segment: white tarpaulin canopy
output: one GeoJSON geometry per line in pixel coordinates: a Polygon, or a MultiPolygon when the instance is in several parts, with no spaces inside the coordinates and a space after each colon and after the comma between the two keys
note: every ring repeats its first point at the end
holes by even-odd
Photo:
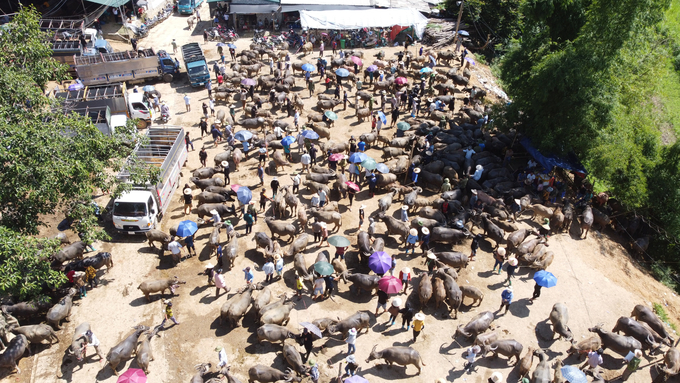
{"type": "Polygon", "coordinates": [[[395,25],[406,26],[413,26],[417,36],[421,39],[428,22],[427,18],[418,11],[414,9],[369,9],[367,10],[343,10],[321,11],[312,11],[300,10],[300,14],[301,24],[303,28],[312,29],[334,29],[338,30],[351,29],[387,27],[391,27],[395,25]]]}

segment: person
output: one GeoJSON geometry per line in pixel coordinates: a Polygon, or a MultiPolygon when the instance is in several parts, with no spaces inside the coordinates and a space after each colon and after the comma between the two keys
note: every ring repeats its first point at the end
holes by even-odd
{"type": "MultiPolygon", "coordinates": [[[[351,187],[347,189],[347,194],[349,201],[349,211],[352,211],[352,207],[353,201],[356,191],[352,188],[351,187]]],[[[363,222],[363,221],[364,220],[360,221],[363,222]]],[[[360,225],[361,227],[361,224],[360,225]]]]}
{"type": "Polygon", "coordinates": [[[368,178],[369,192],[371,197],[374,197],[377,184],[377,178],[375,174],[373,173],[370,174],[372,175],[368,178]]]}
{"type": "Polygon", "coordinates": [[[207,283],[208,285],[213,284],[214,266],[210,261],[205,267],[204,274],[207,275],[208,279],[207,283]]]}
{"type": "Polygon", "coordinates": [[[531,303],[540,296],[542,286],[540,286],[537,282],[534,287],[534,291],[531,299],[530,300],[531,303]]]}
{"type": "Polygon", "coordinates": [[[317,153],[317,149],[315,145],[313,144],[311,144],[309,151],[310,158],[311,160],[311,164],[315,165],[316,163],[317,153]]]}
{"type": "Polygon", "coordinates": [[[312,196],[310,201],[311,207],[316,208],[320,207],[319,206],[319,197],[318,193],[314,193],[312,196]]]}
{"type": "Polygon", "coordinates": [[[502,300],[501,305],[498,311],[502,310],[504,306],[505,308],[505,312],[506,314],[509,309],[509,307],[512,302],[513,298],[513,290],[512,286],[508,286],[507,288],[502,291],[501,296],[502,300]]]}
{"type": "Polygon", "coordinates": [[[411,279],[411,275],[410,271],[411,271],[409,267],[405,267],[400,271],[399,276],[399,278],[402,282],[403,287],[402,292],[402,293],[406,293],[409,283],[411,279]]]}
{"type": "Polygon", "coordinates": [[[472,176],[471,178],[476,181],[479,181],[483,173],[483,166],[481,165],[477,165],[476,168],[475,172],[472,176]]]}
{"type": "Polygon", "coordinates": [[[263,187],[260,193],[260,198],[259,203],[260,209],[259,211],[261,212],[266,210],[266,204],[268,200],[271,201],[271,199],[270,198],[266,196],[266,188],[263,187]]]}
{"type": "Polygon", "coordinates": [[[302,290],[304,286],[302,277],[298,275],[297,271],[295,272],[296,278],[296,294],[298,298],[302,298],[301,297],[302,290]]]}
{"type": "Polygon", "coordinates": [[[192,249],[193,251],[193,256],[197,255],[194,242],[194,238],[193,234],[186,237],[185,238],[184,242],[188,252],[188,257],[189,259],[192,255],[192,249]]]}
{"type": "Polygon", "coordinates": [[[344,256],[346,249],[346,247],[336,247],[336,250],[334,259],[336,259],[339,257],[343,260],[344,260],[344,256]]]}
{"type": "Polygon", "coordinates": [[[431,275],[437,267],[437,258],[434,253],[430,252],[428,252],[426,256],[426,259],[428,271],[428,275],[431,275]]]}
{"type": "Polygon", "coordinates": [[[359,140],[361,141],[357,144],[358,151],[360,152],[364,152],[366,148],[366,144],[363,140],[359,140]]]}
{"type": "MultiPolygon", "coordinates": [[[[597,371],[599,366],[603,363],[602,355],[604,351],[601,347],[596,350],[592,350],[587,353],[587,361],[579,368],[582,370],[586,368],[593,371],[597,371]]],[[[627,361],[629,359],[624,359],[627,361]]]]}
{"type": "Polygon", "coordinates": [[[477,250],[479,247],[479,241],[484,237],[480,234],[478,234],[473,237],[471,244],[471,254],[469,259],[470,261],[474,261],[474,257],[476,256],[477,250]]]}
{"type": "Polygon", "coordinates": [[[324,241],[325,243],[326,241],[326,246],[329,246],[328,241],[328,231],[326,222],[320,222],[321,228],[321,236],[322,238],[318,246],[319,246],[320,248],[324,241]]]}
{"type": "Polygon", "coordinates": [[[280,184],[279,183],[278,178],[275,176],[274,176],[270,184],[271,190],[272,188],[274,199],[276,195],[280,184]]]}
{"type": "Polygon", "coordinates": [[[428,250],[429,252],[430,246],[429,247],[430,236],[430,232],[428,228],[424,226],[421,230],[420,242],[419,245],[421,249],[423,254],[426,254],[428,250]]]}
{"type": "Polygon", "coordinates": [[[388,319],[389,323],[387,325],[388,327],[394,324],[398,315],[401,312],[400,307],[403,301],[399,298],[394,298],[390,307],[388,311],[390,314],[390,318],[388,319]]]}
{"type": "Polygon", "coordinates": [[[171,251],[173,258],[175,262],[179,262],[181,260],[182,250],[182,245],[175,239],[173,239],[168,245],[168,249],[171,251]]]}
{"type": "Polygon", "coordinates": [[[92,289],[98,285],[97,274],[96,276],[96,271],[93,266],[89,265],[85,270],[85,274],[84,279],[86,283],[89,283],[90,289],[92,289]]]}
{"type": "Polygon", "coordinates": [[[318,278],[314,280],[314,282],[313,287],[314,287],[312,299],[315,300],[319,297],[323,295],[324,287],[324,280],[322,276],[319,276],[318,278]]]}
{"type": "Polygon", "coordinates": [[[86,351],[88,346],[92,346],[95,350],[100,359],[100,363],[104,361],[105,358],[100,348],[100,341],[90,329],[80,335],[85,336],[87,343],[83,345],[81,353],[84,359],[86,355],[86,351]]]}
{"type": "Polygon", "coordinates": [[[322,40],[319,47],[319,57],[322,57],[323,55],[324,47],[324,43],[322,40]]]}
{"type": "Polygon", "coordinates": [[[214,224],[220,223],[222,221],[221,217],[219,213],[216,209],[214,209],[208,212],[211,214],[211,219],[208,221],[211,222],[214,224]]]}
{"type": "Polygon", "coordinates": [[[253,215],[248,211],[247,210],[243,216],[243,218],[246,224],[246,228],[245,233],[246,235],[251,233],[254,220],[253,215]]]}
{"type": "Polygon", "coordinates": [[[642,355],[642,351],[638,349],[635,349],[634,353],[630,353],[624,358],[627,363],[626,369],[624,371],[622,377],[622,381],[627,381],[630,376],[634,372],[638,369],[641,361],[642,355]]]}
{"type": "Polygon", "coordinates": [[[411,250],[412,250],[414,255],[415,253],[415,247],[416,243],[418,240],[418,233],[417,229],[413,228],[409,230],[409,232],[408,236],[406,240],[406,255],[408,255],[410,249],[411,250]]]}
{"type": "Polygon", "coordinates": [[[275,265],[275,269],[277,276],[278,280],[282,278],[283,269],[284,263],[281,254],[276,253],[274,257],[275,265]]]}
{"type": "Polygon", "coordinates": [[[343,92],[343,110],[346,110],[347,106],[348,97],[347,92],[345,89],[343,92]]]}
{"type": "Polygon", "coordinates": [[[315,220],[312,224],[312,228],[314,236],[314,242],[321,240],[321,232],[322,228],[321,225],[321,221],[317,219],[315,219],[315,220]]]}
{"type": "Polygon", "coordinates": [[[229,162],[227,161],[222,161],[221,164],[223,171],[225,184],[230,184],[230,169],[229,162]]]}
{"type": "Polygon", "coordinates": [[[388,294],[380,289],[379,288],[377,294],[378,300],[375,313],[376,318],[379,314],[378,313],[378,311],[381,307],[383,310],[381,314],[385,312],[386,312],[387,308],[388,294]]]}
{"type": "Polygon", "coordinates": [[[440,192],[445,193],[443,192],[451,191],[452,189],[449,178],[444,178],[443,184],[442,185],[440,189],[440,192]]]}
{"type": "Polygon", "coordinates": [[[265,145],[261,145],[258,151],[259,155],[259,164],[266,163],[267,157],[267,149],[263,146],[265,145]]]}
{"type": "Polygon", "coordinates": [[[265,282],[269,282],[273,281],[273,275],[275,270],[275,266],[270,257],[264,265],[263,264],[262,270],[265,272],[266,276],[265,282]]]}
{"type": "Polygon", "coordinates": [[[192,194],[192,190],[189,188],[185,188],[183,191],[184,208],[183,213],[184,211],[184,215],[189,214],[191,211],[193,198],[192,194]]]}
{"type": "Polygon", "coordinates": [[[218,352],[218,356],[219,362],[217,366],[220,369],[224,367],[228,364],[228,357],[226,352],[224,348],[222,347],[219,347],[215,348],[215,351],[218,352]]]}
{"type": "Polygon", "coordinates": [[[262,185],[264,185],[264,169],[261,163],[260,165],[259,163],[257,171],[257,176],[259,177],[261,186],[262,185]]]}
{"type": "Polygon", "coordinates": [[[80,271],[76,271],[71,274],[70,272],[70,278],[72,282],[77,289],[80,294],[80,298],[83,298],[87,296],[87,291],[85,285],[85,272],[80,271]]]}
{"type": "Polygon", "coordinates": [[[411,174],[411,179],[413,184],[417,183],[418,177],[419,172],[420,174],[420,169],[419,167],[415,167],[412,171],[411,174]]]}
{"type": "Polygon", "coordinates": [[[401,209],[401,221],[403,222],[407,222],[409,221],[408,216],[408,207],[407,205],[403,205],[401,209]]]}
{"type": "Polygon", "coordinates": [[[172,320],[175,325],[180,325],[180,323],[175,317],[173,313],[173,306],[172,301],[168,300],[165,300],[166,308],[165,306],[164,314],[164,318],[160,326],[161,331],[163,328],[164,330],[164,326],[167,320],[172,320]]]}
{"type": "Polygon", "coordinates": [[[199,159],[203,167],[207,167],[207,152],[205,151],[205,147],[202,147],[200,151],[199,152],[199,159]]]}
{"type": "Polygon", "coordinates": [[[246,281],[246,282],[249,286],[254,280],[254,275],[252,272],[250,267],[247,267],[241,271],[245,272],[244,273],[244,277],[246,281]]]}
{"type": "Polygon", "coordinates": [[[185,135],[185,143],[187,151],[189,151],[189,147],[191,147],[192,151],[195,151],[195,149],[192,141],[189,136],[190,134],[190,132],[186,132],[185,135]]]}
{"type": "Polygon", "coordinates": [[[254,221],[254,223],[257,223],[257,211],[254,205],[255,203],[255,202],[251,200],[246,208],[248,212],[253,217],[254,221]]]}
{"type": "Polygon", "coordinates": [[[494,250],[494,255],[495,263],[492,272],[496,271],[496,267],[498,267],[498,273],[499,275],[502,271],[502,267],[505,260],[506,253],[506,249],[502,247],[499,247],[495,252],[494,250]]]}
{"type": "Polygon", "coordinates": [[[186,111],[189,112],[191,111],[190,97],[186,94],[185,94],[183,98],[185,103],[186,111]]]}
{"type": "Polygon", "coordinates": [[[229,289],[226,284],[224,278],[222,274],[223,269],[218,269],[214,274],[214,281],[216,289],[216,298],[219,297],[220,289],[223,289],[227,294],[229,291],[229,289]]]}
{"type": "Polygon", "coordinates": [[[214,147],[217,147],[218,143],[222,141],[223,137],[223,135],[216,126],[214,123],[211,127],[211,134],[213,138],[214,142],[214,147]]]}
{"type": "Polygon", "coordinates": [[[415,342],[423,329],[425,328],[424,321],[425,317],[423,313],[416,313],[414,317],[414,320],[412,325],[411,326],[413,330],[413,342],[415,342]]]}
{"type": "Polygon", "coordinates": [[[291,175],[291,178],[293,182],[293,187],[292,189],[293,193],[297,193],[298,192],[301,181],[301,178],[299,174],[298,173],[294,173],[292,177],[291,175]]]}
{"type": "Polygon", "coordinates": [[[465,370],[470,371],[472,371],[477,354],[481,353],[481,347],[477,345],[468,348],[466,357],[465,357],[467,361],[464,365],[465,370]]]}
{"type": "MultiPolygon", "coordinates": [[[[365,211],[366,205],[364,205],[362,204],[359,209],[359,227],[360,229],[363,225],[365,216],[365,211]]],[[[350,195],[352,195],[355,193],[351,192],[350,191],[350,195]]]]}
{"type": "Polygon", "coordinates": [[[512,286],[512,278],[518,266],[518,262],[517,258],[511,256],[508,260],[508,266],[506,267],[507,277],[507,281],[509,286],[512,286]]]}
{"type": "Polygon", "coordinates": [[[352,353],[345,358],[346,363],[347,361],[347,365],[345,368],[345,372],[349,377],[354,376],[358,367],[355,356],[352,353]]]}
{"type": "Polygon", "coordinates": [[[175,39],[173,39],[171,43],[173,50],[173,51],[176,55],[177,52],[177,49],[178,45],[175,39]]]}
{"type": "Polygon", "coordinates": [[[327,195],[325,191],[326,190],[321,189],[319,191],[318,189],[319,201],[319,207],[323,207],[326,203],[326,199],[327,195]]]}
{"type": "Polygon", "coordinates": [[[324,297],[327,298],[331,296],[334,288],[334,283],[337,279],[333,278],[331,275],[327,275],[323,277],[325,284],[325,286],[324,297]]]}
{"type": "Polygon", "coordinates": [[[357,331],[353,326],[348,332],[348,338],[347,336],[346,342],[348,345],[348,354],[352,354],[356,352],[356,349],[355,344],[357,335],[357,331]]]}
{"type": "Polygon", "coordinates": [[[308,82],[308,86],[309,94],[310,94],[309,98],[311,98],[315,90],[315,85],[313,80],[312,82],[311,78],[308,82]]]}
{"type": "Polygon", "coordinates": [[[210,112],[212,117],[215,117],[215,105],[214,98],[212,95],[209,100],[209,106],[210,112]]]}

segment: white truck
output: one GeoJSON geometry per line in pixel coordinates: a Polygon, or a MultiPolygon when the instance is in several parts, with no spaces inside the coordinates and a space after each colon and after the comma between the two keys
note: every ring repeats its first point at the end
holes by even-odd
{"type": "Polygon", "coordinates": [[[128,170],[130,161],[135,159],[160,168],[160,180],[158,184],[152,185],[135,185],[131,191],[124,193],[111,203],[112,218],[114,226],[117,231],[129,234],[142,234],[157,227],[160,223],[180,182],[181,170],[187,158],[187,151],[185,143],[185,130],[180,126],[150,127],[146,134],[147,140],[135,148],[135,156],[129,159],[128,163],[118,175],[118,179],[124,182],[132,182],[128,170]]]}
{"type": "Polygon", "coordinates": [[[112,116],[110,107],[87,107],[83,109],[72,110],[81,115],[88,117],[97,128],[101,132],[105,135],[111,136],[115,133],[116,129],[123,128],[127,125],[128,119],[126,115],[120,114],[113,115],[112,116]]]}

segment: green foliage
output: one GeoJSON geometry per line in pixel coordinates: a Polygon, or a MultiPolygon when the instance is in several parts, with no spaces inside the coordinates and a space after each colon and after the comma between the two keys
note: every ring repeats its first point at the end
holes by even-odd
{"type": "Polygon", "coordinates": [[[653,303],[653,309],[656,314],[661,320],[669,325],[673,330],[677,331],[677,326],[673,323],[671,322],[669,317],[663,305],[662,305],[658,303],[653,303]]]}
{"type": "Polygon", "coordinates": [[[11,296],[20,301],[41,298],[46,290],[54,289],[66,281],[65,275],[61,272],[52,270],[48,259],[50,255],[59,250],[59,240],[40,240],[12,231],[0,226],[0,294],[4,296],[11,296]]]}

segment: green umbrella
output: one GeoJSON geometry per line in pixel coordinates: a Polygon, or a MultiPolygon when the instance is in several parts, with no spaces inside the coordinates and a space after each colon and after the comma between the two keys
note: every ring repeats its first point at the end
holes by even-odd
{"type": "Polygon", "coordinates": [[[337,114],[331,111],[325,111],[324,114],[326,117],[333,121],[337,120],[338,117],[337,114]]]}
{"type": "Polygon", "coordinates": [[[402,122],[397,123],[397,128],[404,131],[408,130],[412,127],[406,122],[402,121],[402,122]]]}
{"type": "Polygon", "coordinates": [[[361,166],[369,170],[373,170],[376,169],[377,165],[377,162],[373,159],[369,157],[368,158],[361,162],[361,166]]]}
{"type": "Polygon", "coordinates": [[[333,246],[338,247],[347,247],[350,245],[350,241],[346,237],[338,235],[336,235],[328,238],[328,243],[333,246]]]}
{"type": "Polygon", "coordinates": [[[314,270],[318,273],[323,276],[327,275],[331,275],[334,271],[334,267],[329,263],[325,261],[320,261],[314,264],[314,270]]]}

